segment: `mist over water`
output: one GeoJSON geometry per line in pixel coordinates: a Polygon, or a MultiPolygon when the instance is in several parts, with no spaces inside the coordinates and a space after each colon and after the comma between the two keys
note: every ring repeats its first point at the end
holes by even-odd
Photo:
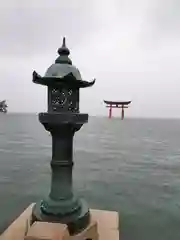
{"type": "MultiPolygon", "coordinates": [[[[118,211],[121,224],[120,228],[123,239],[146,240],[155,239],[160,240],[179,239],[180,235],[179,227],[180,217],[180,127],[180,120],[132,119],[126,119],[122,121],[118,118],[110,120],[105,118],[90,117],[89,123],[84,125],[80,131],[75,135],[74,142],[74,160],[75,164],[74,173],[74,187],[77,193],[88,201],[90,207],[118,211]]],[[[1,215],[0,222],[0,232],[2,232],[14,218],[18,216],[30,203],[38,200],[49,193],[50,181],[51,138],[38,121],[37,115],[27,115],[9,114],[0,116],[0,211],[1,215]]]]}

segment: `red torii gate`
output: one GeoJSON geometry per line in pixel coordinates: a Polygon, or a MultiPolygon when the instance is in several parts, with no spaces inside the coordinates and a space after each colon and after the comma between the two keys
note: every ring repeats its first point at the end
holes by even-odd
{"type": "Polygon", "coordinates": [[[121,111],[121,118],[123,121],[124,117],[124,109],[129,107],[127,106],[132,102],[130,101],[108,101],[104,100],[104,103],[107,104],[106,107],[109,108],[109,118],[113,117],[112,116],[112,109],[115,108],[119,108],[123,109],[121,111]]]}

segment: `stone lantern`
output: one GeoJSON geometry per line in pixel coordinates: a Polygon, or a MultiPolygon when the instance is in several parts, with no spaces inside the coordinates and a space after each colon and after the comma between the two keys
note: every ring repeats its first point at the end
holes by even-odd
{"type": "Polygon", "coordinates": [[[62,47],[57,50],[59,55],[55,62],[47,70],[44,77],[42,77],[34,71],[33,74],[33,82],[39,84],[47,86],[48,90],[48,111],[44,113],[39,113],[39,121],[42,123],[46,130],[50,132],[52,136],[52,155],[51,166],[52,170],[51,189],[48,197],[37,203],[33,209],[32,220],[34,221],[51,222],[67,224],[70,234],[75,234],[86,228],[90,220],[90,216],[89,209],[85,201],[75,196],[73,192],[72,180],[73,158],[73,137],[76,131],[80,130],[84,123],[88,122],[88,114],[81,114],[79,111],[79,89],[92,86],[95,82],[95,80],[88,82],[82,80],[79,70],[73,65],[69,57],[70,52],[66,45],[64,37],[62,47]]]}

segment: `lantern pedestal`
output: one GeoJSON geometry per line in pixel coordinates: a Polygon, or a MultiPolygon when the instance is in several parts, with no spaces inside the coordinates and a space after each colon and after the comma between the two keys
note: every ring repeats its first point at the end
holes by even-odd
{"type": "Polygon", "coordinates": [[[36,222],[31,226],[32,210],[34,204],[31,204],[12,224],[8,227],[2,235],[0,235],[0,240],[58,240],[56,239],[63,240],[83,240],[87,239],[98,240],[119,240],[119,217],[117,212],[110,211],[98,210],[90,209],[91,219],[90,223],[85,230],[78,234],[70,236],[67,226],[63,224],[58,223],[36,222]]]}
{"type": "Polygon", "coordinates": [[[79,199],[79,204],[77,205],[78,209],[73,212],[69,209],[72,204],[69,204],[69,205],[66,212],[64,212],[64,215],[61,215],[61,210],[64,204],[64,206],[66,206],[66,202],[65,201],[63,205],[61,202],[53,202],[51,199],[45,203],[49,204],[46,210],[50,212],[43,212],[41,208],[41,205],[37,204],[34,206],[32,216],[32,223],[37,222],[35,221],[46,222],[57,223],[66,224],[68,228],[69,233],[72,235],[72,234],[76,234],[83,230],[89,225],[90,221],[90,215],[88,207],[84,201],[80,200],[79,199]]]}
{"type": "Polygon", "coordinates": [[[51,188],[49,196],[47,198],[36,204],[33,210],[33,217],[32,221],[57,222],[63,224],[67,224],[69,232],[72,234],[77,233],[86,228],[90,220],[90,216],[88,207],[85,201],[78,198],[74,196],[73,192],[72,179],[73,157],[73,139],[75,132],[79,130],[84,123],[88,121],[88,114],[58,113],[39,113],[39,121],[42,123],[46,130],[50,132],[52,136],[52,158],[51,165],[52,171],[51,188]]]}

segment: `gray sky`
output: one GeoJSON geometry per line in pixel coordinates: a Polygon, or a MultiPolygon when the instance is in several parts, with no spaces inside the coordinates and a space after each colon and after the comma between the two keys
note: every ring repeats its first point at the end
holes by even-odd
{"type": "MultiPolygon", "coordinates": [[[[9,106],[9,111],[18,112],[40,112],[46,110],[46,88],[32,83],[32,71],[34,70],[43,75],[48,67],[53,63],[57,56],[56,52],[62,41],[63,36],[67,36],[67,45],[71,51],[71,58],[74,65],[78,67],[85,80],[97,79],[96,84],[91,88],[81,90],[81,112],[87,112],[92,115],[107,115],[107,110],[103,103],[103,99],[110,100],[132,100],[131,107],[126,111],[126,115],[130,117],[180,117],[180,71],[178,66],[180,62],[180,0],[82,0],[76,1],[68,0],[64,1],[56,0],[7,0],[1,2],[0,13],[1,18],[0,25],[0,56],[1,60],[0,71],[0,99],[7,99],[9,106]]],[[[120,115],[119,110],[114,110],[114,115],[120,115]]]]}

